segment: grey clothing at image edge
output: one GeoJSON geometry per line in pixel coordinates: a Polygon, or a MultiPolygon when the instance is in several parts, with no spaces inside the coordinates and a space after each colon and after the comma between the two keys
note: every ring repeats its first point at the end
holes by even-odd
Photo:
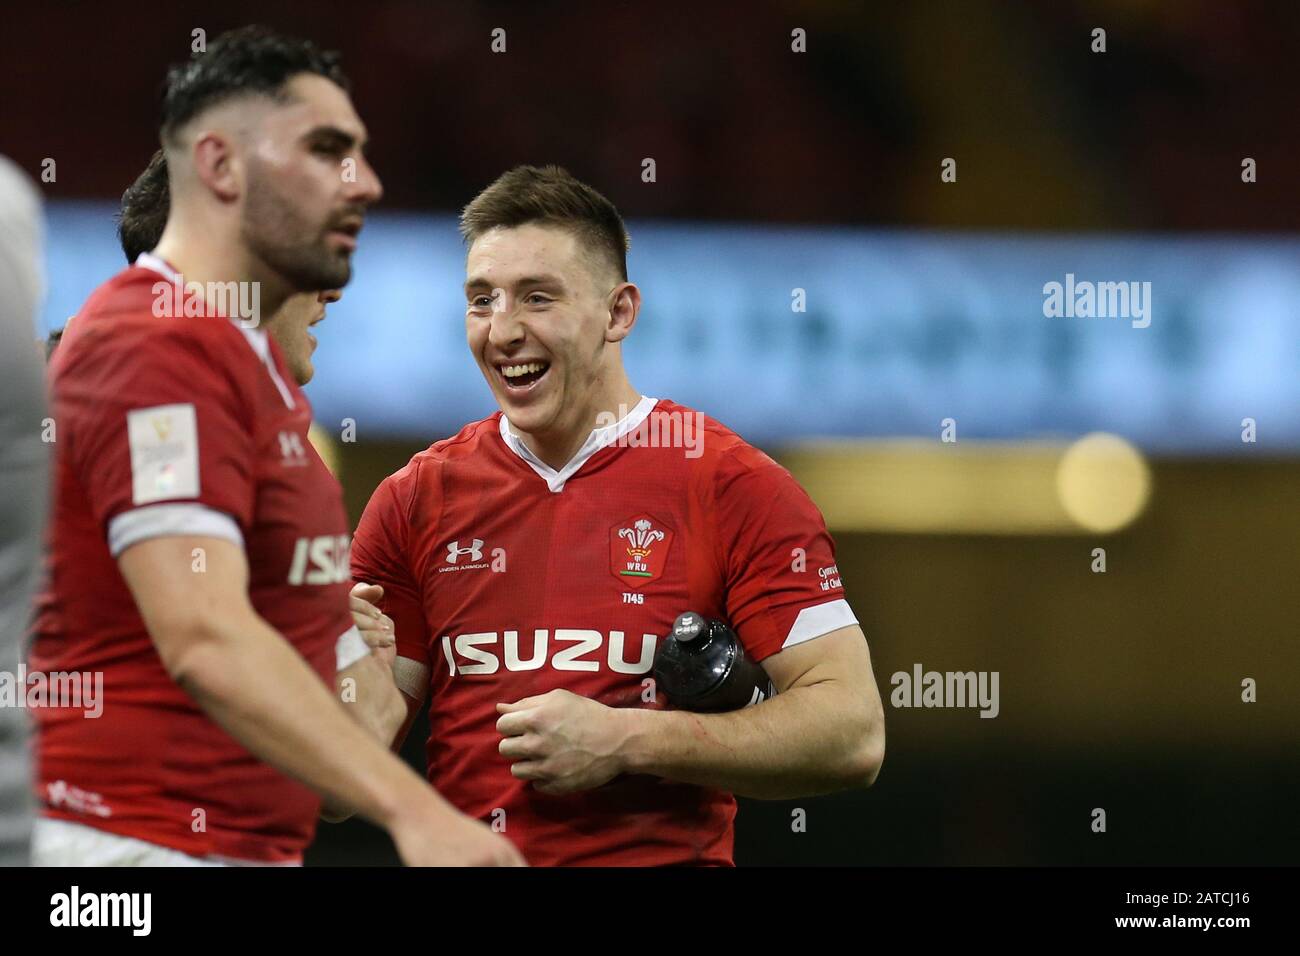
{"type": "MultiPolygon", "coordinates": [[[[42,439],[42,421],[45,416],[44,371],[34,320],[42,292],[41,266],[42,216],[39,196],[29,178],[7,159],[0,155],[0,671],[15,674],[24,653],[33,592],[41,566],[41,541],[47,507],[48,446],[42,439]]],[[[0,866],[26,865],[29,855],[31,803],[27,749],[27,714],[24,708],[0,707],[0,866]]]]}

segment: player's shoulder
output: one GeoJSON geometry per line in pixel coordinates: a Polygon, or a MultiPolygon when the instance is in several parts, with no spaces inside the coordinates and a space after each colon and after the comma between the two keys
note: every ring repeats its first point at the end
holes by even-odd
{"type": "Polygon", "coordinates": [[[91,320],[110,318],[133,318],[141,313],[152,314],[152,303],[155,296],[162,294],[171,283],[157,272],[139,265],[129,265],[99,285],[91,294],[78,314],[81,318],[91,320]]]}
{"type": "Polygon", "coordinates": [[[448,466],[460,464],[489,466],[488,450],[492,441],[500,442],[500,411],[486,418],[466,424],[455,435],[439,440],[413,455],[405,465],[387,477],[381,484],[398,501],[410,501],[420,488],[441,489],[441,472],[448,466]]]}
{"type": "Polygon", "coordinates": [[[492,442],[500,442],[500,429],[501,411],[484,418],[467,424],[454,435],[435,442],[427,448],[413,456],[410,464],[442,465],[476,457],[486,451],[492,442]]]}
{"type": "Polygon", "coordinates": [[[752,445],[729,427],[705,413],[668,399],[660,399],[650,414],[652,434],[673,435],[680,433],[689,453],[688,458],[696,459],[702,471],[722,475],[775,468],[784,471],[778,463],[760,449],[752,445]]]}
{"type": "Polygon", "coordinates": [[[145,400],[160,379],[183,379],[191,390],[241,394],[261,363],[242,329],[222,317],[173,317],[174,301],[170,281],[153,270],[133,265],[114,276],[95,290],[67,326],[50,364],[50,378],[56,395],[74,380],[80,389],[131,400],[145,400]]]}
{"type": "Polygon", "coordinates": [[[824,518],[810,496],[791,472],[765,452],[751,444],[734,431],[711,417],[675,403],[661,402],[657,408],[669,413],[695,416],[704,439],[697,446],[699,454],[687,450],[688,461],[694,456],[690,473],[690,493],[708,511],[715,515],[725,534],[739,533],[739,528],[760,515],[764,535],[777,537],[789,533],[790,529],[824,528],[824,518]]]}
{"type": "Polygon", "coordinates": [[[248,347],[241,349],[243,333],[236,324],[221,316],[185,316],[185,292],[169,278],[150,268],[132,264],[96,288],[70,322],[63,344],[94,340],[96,349],[147,349],[151,344],[164,348],[170,343],[191,342],[220,358],[225,352],[241,358],[248,347]]]}

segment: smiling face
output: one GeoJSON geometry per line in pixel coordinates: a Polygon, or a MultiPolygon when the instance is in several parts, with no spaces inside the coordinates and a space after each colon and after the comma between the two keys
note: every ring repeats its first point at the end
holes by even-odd
{"type": "Polygon", "coordinates": [[[247,180],[240,225],[240,234],[250,252],[299,291],[342,288],[351,276],[351,259],[367,206],[380,198],[383,188],[362,152],[367,136],[346,92],[326,77],[302,73],[284,84],[287,100],[261,112],[254,134],[247,139],[247,180]]]}
{"type": "Polygon", "coordinates": [[[572,230],[559,226],[530,223],[515,227],[493,227],[473,241],[467,257],[467,338],[472,352],[499,405],[516,431],[561,447],[584,440],[596,422],[597,413],[627,401],[629,391],[618,345],[631,329],[640,300],[635,286],[621,281],[612,268],[585,248],[572,230]]]}
{"type": "Polygon", "coordinates": [[[318,342],[309,329],[325,318],[325,305],[337,301],[341,296],[340,290],[329,290],[320,293],[310,292],[297,293],[286,300],[266,327],[268,334],[276,341],[295,380],[301,386],[307,384],[315,374],[311,358],[318,342]]]}

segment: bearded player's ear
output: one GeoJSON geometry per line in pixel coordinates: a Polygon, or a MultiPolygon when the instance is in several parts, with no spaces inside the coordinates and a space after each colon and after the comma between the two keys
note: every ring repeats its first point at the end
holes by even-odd
{"type": "Polygon", "coordinates": [[[631,331],[637,319],[641,304],[641,296],[638,288],[630,282],[622,282],[610,292],[609,318],[606,337],[608,342],[618,342],[625,338],[631,331]]]}
{"type": "Polygon", "coordinates": [[[208,129],[198,134],[192,148],[191,155],[195,177],[220,200],[229,202],[239,198],[240,185],[234,146],[229,135],[214,129],[208,129]]]}

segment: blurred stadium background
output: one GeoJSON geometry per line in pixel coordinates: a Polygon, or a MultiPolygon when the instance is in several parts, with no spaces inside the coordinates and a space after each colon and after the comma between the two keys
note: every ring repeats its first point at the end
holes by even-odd
{"type": "MultiPolygon", "coordinates": [[[[187,58],[192,34],[261,21],[342,51],[387,196],[367,226],[353,281],[322,327],[311,395],[322,430],[338,435],[351,418],[357,439],[333,447],[354,520],[377,482],[419,449],[494,409],[464,345],[455,211],[502,170],[521,162],[562,164],[607,193],[630,220],[630,269],[647,302],[626,354],[637,387],[699,407],[767,449],[804,481],[835,533],[844,583],[871,643],[889,728],[886,766],[872,791],[811,800],[741,804],[736,861],[743,864],[1281,864],[1300,860],[1300,663],[1295,616],[1300,517],[1300,243],[1296,239],[1300,7],[1288,3],[1132,2],[692,5],[688,13],[597,3],[234,3],[144,7],[82,3],[6,6],[0,53],[5,93],[0,148],[36,177],[50,157],[47,329],[58,327],[121,261],[112,223],[117,199],[156,148],[157,93],[167,64],[187,58]],[[1000,713],[891,707],[891,674],[924,669],[1000,672],[1000,713]],[[1151,321],[1044,317],[1044,283],[1089,280],[1152,283],[1151,321]],[[791,29],[807,30],[807,54],[790,52],[791,29]],[[1092,808],[1107,809],[1108,833],[1090,831],[1092,808]],[[940,183],[942,158],[957,159],[957,182],[940,183]],[[1242,679],[1258,681],[1258,703],[1241,702],[1242,679]],[[490,31],[505,28],[507,52],[490,53],[490,31]],[[791,832],[792,808],[807,809],[807,832],[791,832]],[[1107,53],[1090,52],[1094,27],[1107,30],[1107,53]],[[1242,183],[1243,158],[1257,161],[1258,182],[1242,183]],[[939,441],[945,418],[955,422],[956,443],[939,441]],[[656,160],[656,182],[642,182],[643,159],[656,160]],[[1093,572],[1094,548],[1106,549],[1106,573],[1093,572]],[[1257,442],[1242,442],[1245,418],[1256,421],[1257,442]],[[1099,432],[1123,442],[1077,442],[1099,432]]],[[[323,825],[311,863],[394,862],[386,837],[366,824],[323,825]]],[[[406,755],[420,767],[424,728],[415,728],[406,755]]]]}

